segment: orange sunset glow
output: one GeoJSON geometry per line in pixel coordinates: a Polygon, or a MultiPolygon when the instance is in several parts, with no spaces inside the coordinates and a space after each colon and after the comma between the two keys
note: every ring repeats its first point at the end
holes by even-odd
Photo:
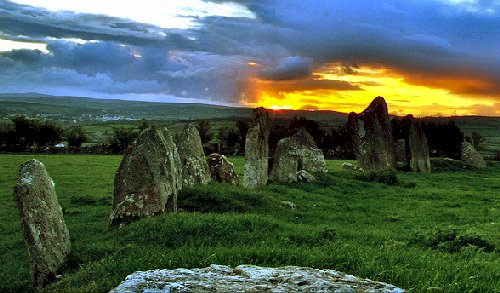
{"type": "Polygon", "coordinates": [[[281,109],[330,110],[348,113],[353,112],[362,112],[375,96],[383,96],[386,100],[391,114],[401,115],[412,114],[416,116],[484,115],[496,116],[500,115],[500,104],[492,98],[455,94],[450,91],[469,86],[475,81],[464,80],[442,81],[441,84],[437,81],[429,82],[432,86],[426,86],[421,80],[418,85],[407,82],[404,76],[392,70],[381,67],[359,66],[347,69],[339,64],[326,64],[314,72],[311,78],[296,80],[274,81],[259,79],[251,76],[248,86],[252,87],[256,98],[256,103],[249,102],[245,104],[253,106],[257,105],[272,109],[281,109]]]}

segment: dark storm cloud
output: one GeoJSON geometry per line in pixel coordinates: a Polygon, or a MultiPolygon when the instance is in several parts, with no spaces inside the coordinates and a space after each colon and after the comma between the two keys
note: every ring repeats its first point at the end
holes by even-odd
{"type": "MultiPolygon", "coordinates": [[[[382,65],[400,72],[410,80],[423,84],[429,80],[450,77],[456,79],[480,79],[488,82],[481,94],[500,96],[500,56],[496,52],[500,46],[500,4],[496,1],[479,1],[468,3],[451,3],[451,1],[364,1],[360,0],[346,1],[299,1],[295,2],[272,0],[268,1],[236,1],[245,4],[257,15],[258,24],[251,24],[254,30],[259,32],[259,39],[266,43],[279,46],[290,55],[306,56],[312,58],[317,66],[327,62],[338,62],[382,65]]],[[[471,93],[478,89],[472,88],[465,93],[471,93]]]]}
{"type": "Polygon", "coordinates": [[[265,68],[259,71],[258,77],[265,80],[291,80],[301,78],[308,76],[312,73],[311,64],[312,60],[310,58],[306,58],[293,56],[280,59],[278,63],[275,67],[271,68],[265,68]]]}
{"type": "Polygon", "coordinates": [[[0,38],[47,43],[48,53],[26,50],[0,53],[0,86],[14,90],[21,77],[26,80],[23,90],[36,91],[38,86],[78,90],[101,93],[143,93],[172,95],[238,102],[246,77],[258,77],[273,83],[274,91],[327,89],[342,90],[359,90],[358,85],[340,81],[323,81],[312,78],[311,73],[329,61],[344,65],[342,74],[357,74],[357,64],[390,68],[403,74],[408,82],[447,88],[454,92],[495,96],[500,96],[500,29],[498,1],[479,1],[475,4],[450,4],[446,0],[374,1],[351,0],[314,1],[242,0],[236,2],[245,6],[255,14],[257,18],[217,17],[198,18],[196,28],[171,30],[120,18],[99,15],[48,11],[7,1],[0,2],[0,38]],[[61,40],[71,38],[96,41],[82,44],[61,40]],[[251,60],[260,66],[251,68],[246,64],[251,60]]]}

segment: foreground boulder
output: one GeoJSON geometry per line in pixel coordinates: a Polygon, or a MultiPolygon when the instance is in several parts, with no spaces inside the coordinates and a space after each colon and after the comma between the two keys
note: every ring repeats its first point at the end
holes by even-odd
{"type": "Polygon", "coordinates": [[[184,186],[199,184],[207,184],[211,180],[210,171],[206,160],[201,141],[197,128],[191,125],[186,125],[179,137],[177,143],[178,152],[180,157],[182,169],[182,182],[184,186]]]}
{"type": "Polygon", "coordinates": [[[239,184],[239,180],[237,175],[234,170],[234,165],[230,162],[228,160],[224,155],[216,154],[211,154],[207,160],[212,180],[218,182],[227,183],[238,186],[239,184]]]}
{"type": "Polygon", "coordinates": [[[112,225],[120,225],[128,223],[134,220],[170,211],[175,212],[177,208],[177,195],[182,186],[182,173],[180,159],[175,145],[170,134],[166,129],[154,128],[148,128],[142,132],[132,144],[126,150],[115,176],[113,208],[110,218],[112,225]]]}
{"type": "Polygon", "coordinates": [[[463,141],[461,147],[461,159],[468,165],[472,167],[479,168],[486,168],[486,163],[480,153],[475,149],[473,145],[468,142],[463,141]]]}
{"type": "Polygon", "coordinates": [[[299,179],[297,175],[299,171],[305,171],[308,173],[327,172],[324,156],[321,150],[318,149],[312,137],[304,128],[300,128],[295,134],[288,138],[284,138],[279,141],[274,154],[272,170],[270,176],[272,181],[286,183],[295,182],[299,179]]]}
{"type": "Polygon", "coordinates": [[[14,197],[21,220],[23,234],[29,254],[33,288],[37,289],[56,279],[57,272],[65,262],[70,251],[70,240],[69,233],[63,218],[62,208],[59,204],[55,190],[55,185],[53,181],[46,171],[44,166],[39,160],[30,160],[20,166],[19,170],[17,183],[14,189],[14,197]]]}
{"type": "Polygon", "coordinates": [[[389,119],[387,105],[383,97],[376,97],[366,109],[360,114],[350,113],[348,117],[348,128],[352,138],[354,152],[358,162],[358,166],[367,171],[396,170],[396,161],[395,148],[392,135],[392,128],[389,119]]]}
{"type": "Polygon", "coordinates": [[[429,155],[429,150],[426,136],[421,126],[420,121],[418,121],[411,115],[407,115],[403,120],[403,124],[408,130],[408,135],[405,139],[405,155],[407,164],[410,168],[411,171],[428,173],[431,172],[431,167],[429,155]]]}
{"type": "Polygon", "coordinates": [[[302,267],[290,266],[278,268],[270,268],[247,265],[240,265],[233,269],[227,266],[219,265],[211,265],[209,268],[198,269],[155,270],[132,273],[117,287],[109,291],[114,293],[123,292],[368,292],[401,293],[405,291],[390,284],[360,278],[332,270],[322,270],[302,267]]]}
{"type": "Polygon", "coordinates": [[[245,159],[244,182],[244,186],[247,188],[257,188],[265,186],[267,184],[268,176],[268,138],[270,131],[270,127],[269,114],[267,110],[261,107],[253,110],[251,127],[248,131],[245,141],[245,159]]]}

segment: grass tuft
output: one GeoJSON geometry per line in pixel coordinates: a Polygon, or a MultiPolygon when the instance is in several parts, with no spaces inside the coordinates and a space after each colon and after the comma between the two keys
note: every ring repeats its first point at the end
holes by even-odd
{"type": "Polygon", "coordinates": [[[486,252],[495,252],[496,249],[494,245],[480,236],[467,234],[460,235],[457,229],[447,228],[449,229],[436,229],[424,234],[419,232],[415,233],[409,243],[421,245],[421,246],[435,250],[452,253],[460,252],[463,248],[470,247],[486,252]]]}

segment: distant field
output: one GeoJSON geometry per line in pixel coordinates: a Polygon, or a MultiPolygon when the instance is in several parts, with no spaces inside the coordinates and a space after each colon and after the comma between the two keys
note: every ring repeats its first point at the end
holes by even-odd
{"type": "MultiPolygon", "coordinates": [[[[129,274],[137,270],[204,267],[214,263],[230,265],[251,264],[266,266],[294,265],[335,269],[363,277],[390,283],[413,292],[500,292],[500,257],[498,248],[500,244],[500,163],[479,171],[437,172],[430,174],[397,173],[400,183],[395,185],[364,181],[340,169],[341,161],[327,161],[329,173],[318,177],[317,183],[271,184],[261,190],[251,191],[219,184],[186,189],[180,195],[181,212],[139,221],[119,230],[107,230],[108,218],[111,208],[114,175],[121,156],[67,155],[4,155],[0,157],[0,255],[1,292],[26,292],[29,288],[28,256],[23,242],[12,193],[19,164],[31,158],[40,158],[55,181],[58,195],[71,236],[73,252],[60,280],[50,287],[49,291],[72,292],[104,292],[117,285],[129,274]],[[297,210],[290,210],[281,204],[284,199],[297,205],[297,210]]],[[[230,157],[239,175],[243,174],[243,157],[230,157]]]]}

